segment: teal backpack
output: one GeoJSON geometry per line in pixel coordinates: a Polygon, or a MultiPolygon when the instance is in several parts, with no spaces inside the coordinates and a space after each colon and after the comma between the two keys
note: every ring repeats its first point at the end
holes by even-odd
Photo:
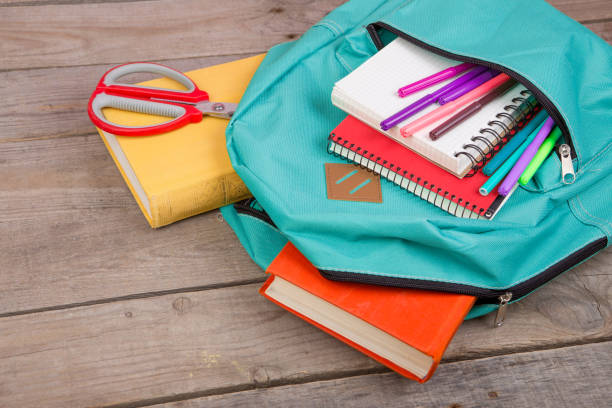
{"type": "Polygon", "coordinates": [[[450,1],[446,0],[352,0],[330,13],[295,42],[281,44],[271,49],[254,77],[227,129],[227,146],[233,166],[256,199],[223,208],[222,213],[256,263],[265,269],[289,240],[329,279],[469,294],[479,299],[467,318],[483,315],[510,301],[516,301],[605,248],[612,233],[612,48],[592,32],[540,0],[491,1],[487,0],[450,1]],[[326,198],[324,163],[344,161],[327,153],[327,136],[347,114],[332,105],[330,95],[334,84],[398,36],[444,57],[487,65],[510,75],[528,88],[557,123],[575,155],[573,164],[576,176],[573,184],[562,183],[560,159],[552,153],[529,184],[520,187],[494,220],[473,220],[454,217],[387,181],[382,181],[383,204],[330,200],[326,198]]]}

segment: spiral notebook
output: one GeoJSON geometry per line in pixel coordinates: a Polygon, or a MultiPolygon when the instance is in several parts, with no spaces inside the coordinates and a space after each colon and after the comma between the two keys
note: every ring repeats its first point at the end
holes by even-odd
{"type": "Polygon", "coordinates": [[[331,133],[328,140],[328,152],[355,163],[376,173],[418,197],[457,217],[477,219],[492,219],[506,202],[514,190],[506,196],[491,194],[483,197],[477,190],[487,179],[480,171],[470,177],[459,180],[452,174],[437,166],[412,151],[390,139],[354,117],[348,116],[331,133]]]}
{"type": "MultiPolygon", "coordinates": [[[[397,96],[397,89],[404,85],[418,80],[459,63],[432,53],[398,37],[345,77],[336,83],[332,92],[332,103],[341,109],[376,129],[380,129],[380,122],[428,93],[432,92],[450,82],[453,78],[404,98],[397,96]]],[[[536,105],[535,99],[522,85],[518,84],[498,97],[474,115],[460,124],[445,136],[435,141],[430,140],[429,132],[441,123],[435,123],[410,137],[403,137],[400,133],[401,126],[430,112],[439,105],[434,104],[395,127],[382,132],[386,135],[460,178],[474,173],[473,169],[478,169],[485,156],[503,140],[522,117],[536,105]]]]}

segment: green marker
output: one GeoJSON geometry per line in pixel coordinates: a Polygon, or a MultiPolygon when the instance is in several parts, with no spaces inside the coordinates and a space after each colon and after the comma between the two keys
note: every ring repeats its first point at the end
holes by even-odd
{"type": "Polygon", "coordinates": [[[555,144],[561,135],[561,130],[556,126],[542,144],[536,154],[531,161],[519,179],[519,184],[524,185],[528,183],[550,153],[554,147],[555,144]]]}
{"type": "Polygon", "coordinates": [[[531,133],[517,149],[513,153],[489,178],[479,189],[480,194],[484,196],[488,195],[507,174],[518,160],[526,149],[535,138],[539,131],[544,125],[546,121],[544,121],[535,129],[531,133]]]}

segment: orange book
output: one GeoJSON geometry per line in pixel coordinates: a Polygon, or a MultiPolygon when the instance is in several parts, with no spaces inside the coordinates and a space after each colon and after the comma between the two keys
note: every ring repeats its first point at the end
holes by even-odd
{"type": "Polygon", "coordinates": [[[404,376],[423,383],[431,377],[454,334],[475,302],[475,297],[464,295],[333,281],[323,278],[318,270],[289,242],[266,269],[270,276],[260,291],[263,296],[404,376]]]}

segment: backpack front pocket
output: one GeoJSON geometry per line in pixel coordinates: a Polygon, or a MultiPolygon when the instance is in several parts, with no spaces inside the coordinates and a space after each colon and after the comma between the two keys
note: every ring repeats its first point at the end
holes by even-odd
{"type": "MultiPolygon", "coordinates": [[[[591,97],[583,97],[589,101],[585,107],[589,112],[577,115],[579,98],[567,103],[567,95],[559,96],[558,88],[552,91],[547,87],[552,82],[549,77],[543,79],[530,71],[524,71],[512,65],[513,59],[502,54],[505,43],[503,39],[499,42],[500,56],[495,58],[488,55],[481,57],[476,51],[458,50],[429,40],[424,40],[407,31],[409,24],[403,22],[402,29],[383,21],[379,21],[366,26],[374,44],[379,49],[383,47],[392,39],[400,37],[411,43],[438,55],[459,61],[483,65],[509,75],[528,89],[559,127],[562,133],[552,152],[529,183],[521,187],[528,192],[544,193],[560,189],[566,190],[555,195],[556,199],[569,198],[588,187],[597,181],[597,176],[590,171],[597,161],[598,172],[612,172],[612,161],[610,155],[612,140],[609,130],[598,135],[590,132],[596,132],[603,128],[604,116],[608,115],[607,121],[612,120],[612,87],[591,97]],[[584,126],[585,117],[596,116],[597,121],[584,126]],[[602,107],[595,108],[590,105],[595,103],[602,107]],[[575,121],[582,125],[577,127],[575,121]],[[573,188],[567,189],[571,184],[573,188]]],[[[562,55],[550,65],[559,67],[560,73],[551,72],[546,75],[565,77],[572,76],[566,71],[573,72],[573,67],[563,63],[562,55]]],[[[591,85],[578,83],[567,87],[568,93],[591,85]]],[[[561,40],[560,50],[566,47],[561,40]]],[[[393,21],[399,20],[396,16],[392,16],[393,21]]]]}

